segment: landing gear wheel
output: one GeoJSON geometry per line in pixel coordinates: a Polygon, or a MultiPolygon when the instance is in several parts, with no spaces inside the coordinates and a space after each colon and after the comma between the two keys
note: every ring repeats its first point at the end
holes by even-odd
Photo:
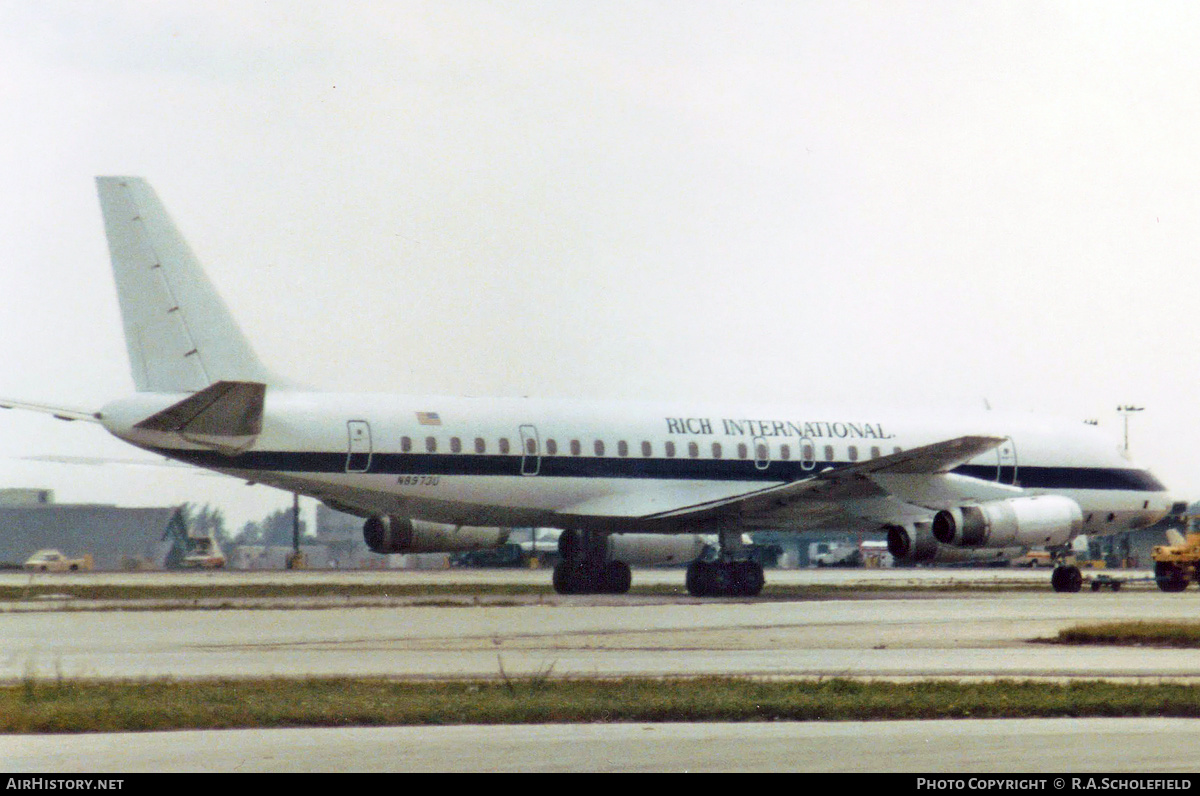
{"type": "Polygon", "coordinates": [[[552,584],[556,593],[561,594],[572,594],[573,580],[573,571],[574,567],[570,564],[564,562],[560,562],[554,566],[552,577],[552,584]]]}
{"type": "Polygon", "coordinates": [[[747,560],[743,561],[732,562],[732,579],[733,593],[738,596],[745,596],[750,597],[757,596],[761,591],[765,583],[765,579],[761,565],[756,562],[747,560]]]}
{"type": "Polygon", "coordinates": [[[1064,565],[1056,568],[1052,574],[1052,586],[1055,592],[1075,593],[1080,591],[1082,587],[1082,575],[1078,567],[1070,565],[1064,565]]]}
{"type": "Polygon", "coordinates": [[[554,588],[557,593],[566,595],[591,593],[594,589],[594,577],[591,569],[580,562],[561,562],[554,567],[552,581],[554,588]]]}
{"type": "Polygon", "coordinates": [[[614,561],[605,563],[598,563],[590,561],[563,561],[554,567],[552,579],[553,586],[557,594],[627,594],[631,585],[631,572],[627,563],[614,561]]]}
{"type": "Polygon", "coordinates": [[[743,597],[758,596],[764,585],[765,579],[761,565],[756,562],[747,560],[707,562],[696,561],[687,568],[686,583],[688,591],[692,596],[743,597]]]}
{"type": "Polygon", "coordinates": [[[693,596],[699,597],[708,596],[711,592],[713,578],[711,574],[714,565],[708,562],[695,561],[688,566],[685,581],[688,592],[693,596]]]}
{"type": "Polygon", "coordinates": [[[628,563],[617,561],[610,561],[603,565],[601,591],[608,594],[627,594],[631,586],[631,571],[628,563]]]}
{"type": "Polygon", "coordinates": [[[1188,576],[1183,569],[1174,563],[1166,562],[1156,562],[1155,569],[1155,576],[1158,587],[1164,592],[1180,592],[1186,589],[1189,582],[1188,576]]]}

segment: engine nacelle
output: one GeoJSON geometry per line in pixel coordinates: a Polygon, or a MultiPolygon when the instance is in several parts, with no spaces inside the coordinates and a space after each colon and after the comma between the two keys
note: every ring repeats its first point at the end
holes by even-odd
{"type": "Polygon", "coordinates": [[[930,524],[925,522],[905,526],[893,525],[887,527],[887,547],[894,560],[902,562],[930,562],[936,560],[940,546],[932,535],[930,524]]]}
{"type": "Polygon", "coordinates": [[[702,536],[695,534],[609,534],[606,539],[601,538],[602,548],[590,552],[584,549],[586,543],[583,534],[576,531],[564,531],[559,538],[559,554],[566,559],[577,559],[585,557],[589,552],[606,560],[619,561],[632,566],[650,566],[685,563],[693,561],[701,555],[706,545],[702,536]]]}
{"type": "Polygon", "coordinates": [[[488,527],[475,527],[425,522],[397,516],[375,516],[366,520],[363,527],[364,540],[371,551],[379,554],[406,553],[455,552],[497,548],[506,543],[509,536],[508,529],[488,527]]]}
{"type": "Polygon", "coordinates": [[[958,507],[938,512],[933,519],[932,534],[938,542],[959,547],[998,547],[1056,545],[1065,544],[1082,531],[1083,523],[1082,511],[1077,503],[1069,498],[1051,495],[1008,499],[958,507]]]}
{"type": "Polygon", "coordinates": [[[978,549],[958,547],[941,544],[933,537],[930,523],[924,522],[908,526],[887,526],[888,550],[897,564],[928,563],[942,564],[967,563],[998,563],[1007,562],[1023,554],[1027,548],[1020,546],[978,549]]]}
{"type": "Polygon", "coordinates": [[[700,535],[692,534],[665,535],[661,534],[613,534],[608,538],[608,555],[611,560],[623,562],[632,566],[651,566],[688,563],[698,558],[707,546],[700,535]]]}

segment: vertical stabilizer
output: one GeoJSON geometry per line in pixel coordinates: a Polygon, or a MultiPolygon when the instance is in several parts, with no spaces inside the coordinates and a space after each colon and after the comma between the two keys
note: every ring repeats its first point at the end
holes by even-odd
{"type": "Polygon", "coordinates": [[[133,377],[138,391],[161,392],[199,391],[218,381],[275,382],[259,361],[150,186],[140,177],[97,177],[97,184],[118,294],[133,377]]]}

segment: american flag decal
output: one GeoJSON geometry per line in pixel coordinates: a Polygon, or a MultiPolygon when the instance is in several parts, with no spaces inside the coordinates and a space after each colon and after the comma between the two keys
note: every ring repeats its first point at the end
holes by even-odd
{"type": "Polygon", "coordinates": [[[438,413],[434,412],[417,412],[416,414],[418,422],[422,425],[430,425],[439,426],[443,424],[438,413]]]}

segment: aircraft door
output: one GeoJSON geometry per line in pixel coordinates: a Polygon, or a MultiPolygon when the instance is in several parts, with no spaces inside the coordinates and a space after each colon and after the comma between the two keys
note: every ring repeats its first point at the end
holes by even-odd
{"type": "Polygon", "coordinates": [[[996,482],[1004,484],[1018,486],[1017,473],[1017,455],[1013,438],[1008,436],[997,448],[997,471],[996,482]]]}
{"type": "Polygon", "coordinates": [[[525,476],[537,475],[540,468],[540,441],[536,427],[532,425],[523,425],[519,428],[522,444],[521,474],[525,476]]]}
{"type": "Polygon", "coordinates": [[[346,464],[346,473],[364,473],[369,469],[372,453],[371,433],[368,421],[356,420],[348,421],[348,454],[346,464]]]}

